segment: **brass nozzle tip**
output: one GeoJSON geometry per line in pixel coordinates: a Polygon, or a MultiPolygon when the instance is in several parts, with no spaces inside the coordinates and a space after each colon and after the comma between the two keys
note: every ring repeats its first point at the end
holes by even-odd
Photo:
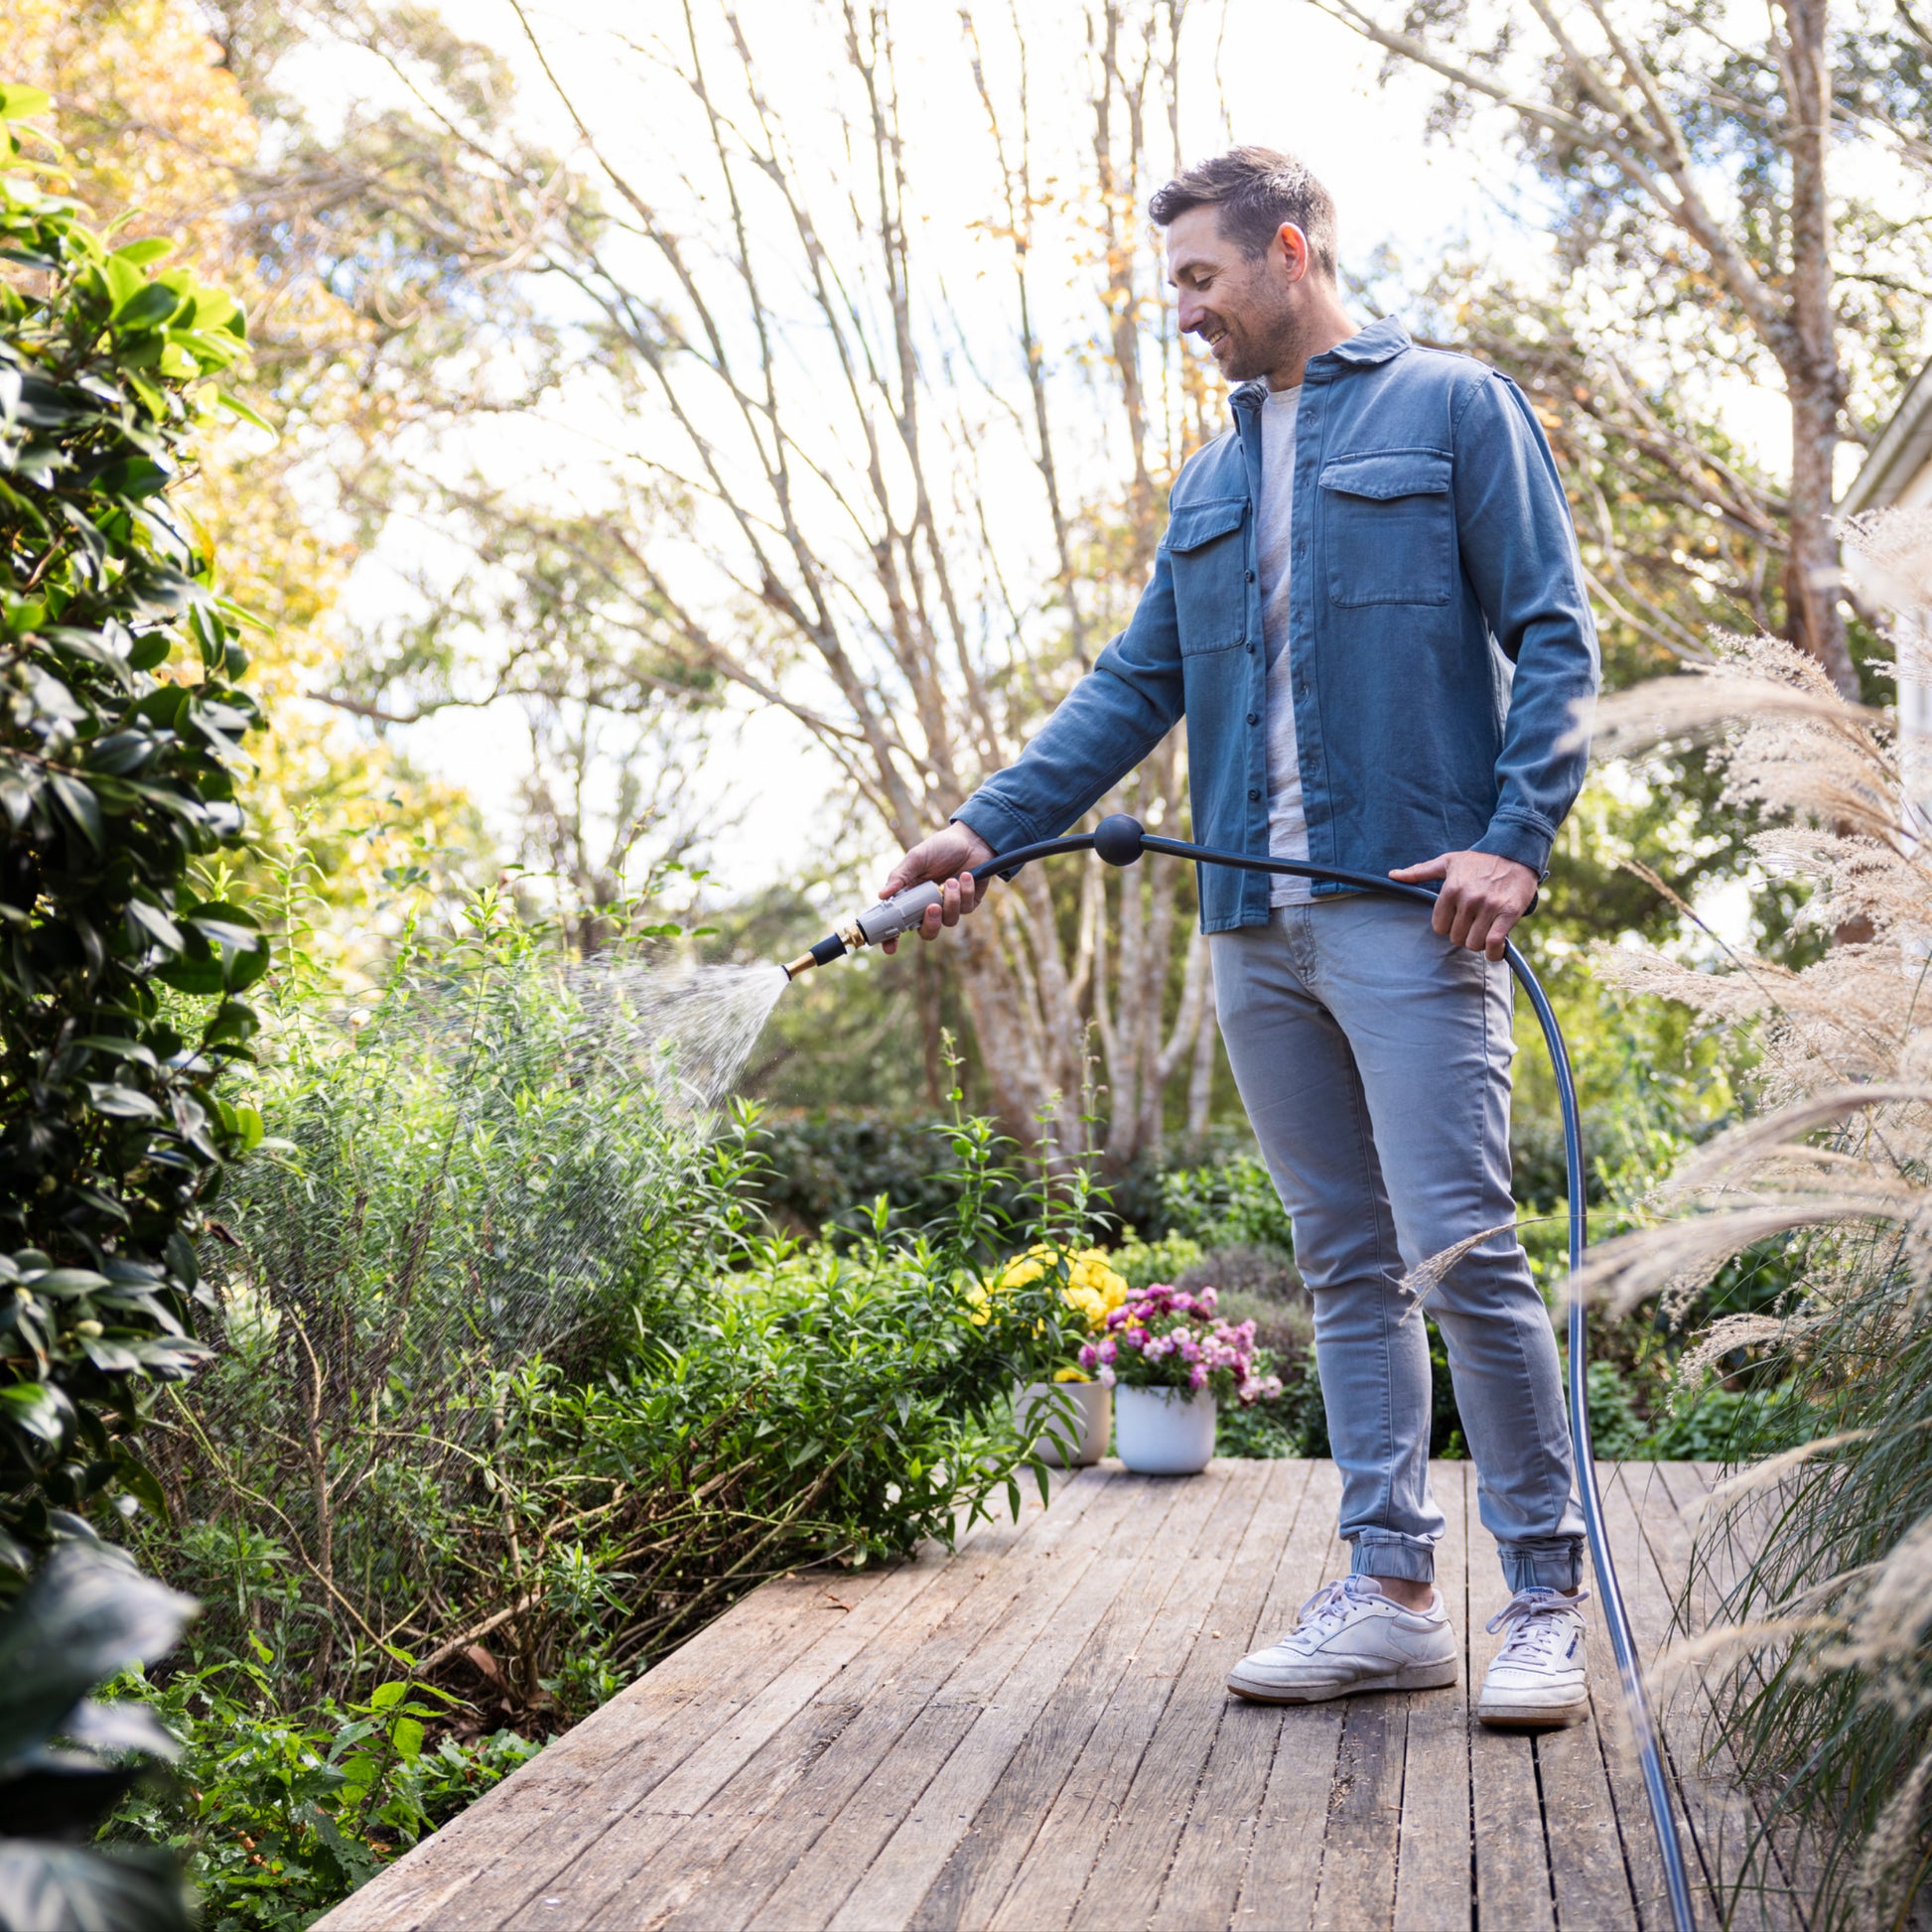
{"type": "Polygon", "coordinates": [[[803,973],[812,969],[817,963],[811,952],[807,951],[795,960],[784,965],[782,969],[789,980],[794,980],[803,973]]]}

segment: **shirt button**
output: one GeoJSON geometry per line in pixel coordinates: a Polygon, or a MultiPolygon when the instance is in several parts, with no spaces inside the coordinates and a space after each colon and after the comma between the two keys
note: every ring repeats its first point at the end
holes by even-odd
{"type": "Polygon", "coordinates": [[[1254,654],[1256,647],[1253,641],[1249,641],[1246,645],[1246,649],[1249,654],[1254,654]]]}
{"type": "Polygon", "coordinates": [[[1245,573],[1246,583],[1251,584],[1256,583],[1256,573],[1251,570],[1245,573]]]}
{"type": "Polygon", "coordinates": [[[1250,788],[1248,795],[1250,802],[1258,802],[1261,797],[1261,791],[1257,788],[1250,788]]]}
{"type": "Polygon", "coordinates": [[[1253,712],[1247,713],[1246,722],[1251,728],[1259,724],[1259,715],[1253,712]]]}

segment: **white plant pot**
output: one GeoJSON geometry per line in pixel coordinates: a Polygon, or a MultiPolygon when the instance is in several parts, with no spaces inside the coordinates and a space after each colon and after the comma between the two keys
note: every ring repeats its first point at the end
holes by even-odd
{"type": "Polygon", "coordinates": [[[1117,1447],[1121,1461],[1132,1472],[1155,1475],[1187,1475],[1202,1472],[1213,1454],[1216,1427],[1216,1403],[1212,1393],[1118,1386],[1117,1447]]]}
{"type": "Polygon", "coordinates": [[[1097,1382],[1053,1384],[1038,1383],[1017,1386],[1015,1396],[1016,1419],[1022,1435],[1036,1443],[1042,1460],[1051,1466],[1066,1466],[1048,1432],[1076,1438],[1071,1466],[1088,1466],[1098,1462],[1107,1451],[1112,1424],[1111,1389],[1097,1382]],[[1052,1399],[1061,1393],[1072,1398],[1075,1413],[1069,1426],[1063,1407],[1052,1399]]]}

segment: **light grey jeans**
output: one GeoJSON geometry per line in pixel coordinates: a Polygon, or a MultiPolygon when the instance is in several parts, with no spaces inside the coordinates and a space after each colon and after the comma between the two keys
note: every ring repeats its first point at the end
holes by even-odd
{"type": "MultiPolygon", "coordinates": [[[[1406,1270],[1479,1232],[1514,1220],[1509,1154],[1512,980],[1508,969],[1435,935],[1425,911],[1402,901],[1354,896],[1277,909],[1269,924],[1215,935],[1211,943],[1218,1016],[1234,1074],[1264,1158],[1294,1223],[1298,1265],[1313,1297],[1316,1355],[1333,1454],[1342,1475],[1340,1533],[1351,1545],[1353,1573],[1431,1581],[1444,1521],[1427,1481],[1432,1386],[1423,1305],[1399,1286],[1406,1270]]],[[[1582,1523],[1552,1321],[1513,1232],[1477,1245],[1427,1298],[1443,1334],[1466,1438],[1477,1469],[1480,1517],[1497,1541],[1509,1587],[1573,1588],[1582,1582],[1582,1523]]]]}

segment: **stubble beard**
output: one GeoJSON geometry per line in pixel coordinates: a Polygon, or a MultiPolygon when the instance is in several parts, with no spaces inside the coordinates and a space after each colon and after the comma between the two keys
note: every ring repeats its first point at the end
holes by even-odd
{"type": "Polygon", "coordinates": [[[1221,369],[1230,385],[1266,378],[1272,370],[1298,359],[1296,351],[1305,335],[1296,307],[1285,299],[1258,308],[1238,329],[1229,322],[1229,353],[1221,369]]]}

